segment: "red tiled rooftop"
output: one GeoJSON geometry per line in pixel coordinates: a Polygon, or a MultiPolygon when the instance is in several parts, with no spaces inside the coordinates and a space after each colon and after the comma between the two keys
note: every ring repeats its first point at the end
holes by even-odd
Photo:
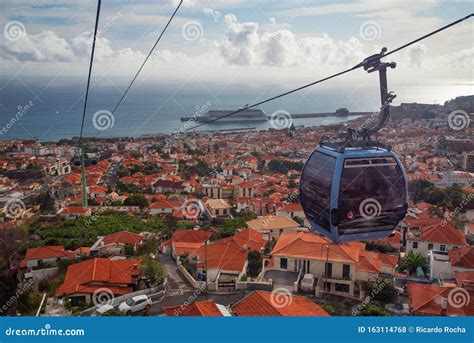
{"type": "Polygon", "coordinates": [[[178,230],[173,233],[172,238],[172,242],[180,242],[199,243],[203,243],[209,239],[212,235],[212,232],[208,231],[198,230],[178,230]]]}
{"type": "Polygon", "coordinates": [[[464,234],[461,230],[456,229],[449,221],[443,226],[441,222],[438,224],[436,224],[422,228],[421,233],[421,239],[422,241],[439,243],[444,244],[448,244],[462,246],[468,245],[467,244],[464,234]]]}
{"type": "Polygon", "coordinates": [[[474,316],[474,291],[467,290],[457,287],[444,287],[432,285],[413,283],[408,283],[408,291],[410,299],[410,306],[411,310],[414,315],[420,315],[437,316],[441,315],[452,316],[474,316]],[[452,299],[455,299],[455,292],[463,293],[467,295],[468,302],[463,306],[457,306],[452,299]],[[444,311],[442,308],[442,303],[445,302],[447,307],[444,311]],[[444,297],[447,300],[443,300],[444,297]]]}
{"type": "Polygon", "coordinates": [[[330,316],[327,312],[318,305],[307,298],[302,296],[289,295],[284,293],[278,294],[279,293],[260,291],[255,291],[234,305],[232,311],[235,316],[330,316]]]}
{"type": "Polygon", "coordinates": [[[110,289],[114,295],[119,295],[126,294],[132,291],[132,288],[127,286],[123,287],[122,284],[129,285],[134,282],[134,278],[140,276],[140,260],[113,260],[105,258],[96,258],[71,265],[68,267],[64,281],[57,291],[57,295],[60,296],[76,293],[92,293],[96,290],[102,287],[106,287],[110,289]]]}
{"type": "Polygon", "coordinates": [[[165,315],[168,316],[223,316],[219,309],[213,300],[207,300],[205,301],[197,301],[192,303],[187,306],[183,305],[164,307],[165,315]]]}
{"type": "Polygon", "coordinates": [[[451,264],[454,267],[459,267],[469,269],[474,269],[474,246],[468,246],[460,248],[451,250],[448,252],[451,264]]]}
{"type": "Polygon", "coordinates": [[[143,238],[141,235],[133,233],[126,231],[121,231],[110,234],[104,237],[103,242],[106,245],[114,243],[121,244],[130,244],[135,245],[139,244],[142,240],[143,238]]]}

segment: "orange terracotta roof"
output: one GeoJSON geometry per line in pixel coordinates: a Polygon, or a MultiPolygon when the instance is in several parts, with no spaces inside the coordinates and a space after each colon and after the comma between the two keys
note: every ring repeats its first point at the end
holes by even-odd
{"type": "Polygon", "coordinates": [[[190,255],[194,254],[203,244],[203,243],[183,242],[173,242],[173,246],[174,248],[175,254],[179,256],[183,255],[187,253],[190,255]]]}
{"type": "Polygon", "coordinates": [[[299,203],[289,203],[284,205],[283,205],[280,210],[282,211],[295,212],[299,211],[303,211],[302,205],[299,203]]]}
{"type": "Polygon", "coordinates": [[[418,315],[428,315],[432,316],[436,315],[457,316],[474,316],[474,291],[457,288],[414,283],[408,283],[408,291],[410,299],[410,307],[413,314],[418,315]],[[455,300],[458,293],[463,293],[467,295],[468,302],[463,306],[456,305],[455,300]],[[444,311],[442,308],[443,298],[447,298],[446,303],[447,307],[444,311]]]}
{"type": "Polygon", "coordinates": [[[140,243],[143,239],[144,238],[140,235],[126,231],[120,231],[111,234],[104,237],[103,242],[106,245],[114,243],[123,244],[129,244],[136,245],[140,243]]]}
{"type": "Polygon", "coordinates": [[[267,215],[251,220],[245,223],[251,228],[257,230],[265,230],[291,228],[295,228],[299,227],[299,224],[291,219],[285,216],[273,215],[267,215]]]}
{"type": "Polygon", "coordinates": [[[469,287],[469,289],[474,289],[474,270],[470,271],[462,271],[464,272],[456,271],[454,272],[456,281],[456,285],[460,287],[469,287]]]}
{"type": "Polygon", "coordinates": [[[239,316],[330,316],[327,312],[318,305],[307,298],[302,296],[289,295],[281,293],[281,294],[262,291],[254,291],[235,305],[232,310],[234,315],[239,316]]]}
{"type": "Polygon", "coordinates": [[[272,256],[289,256],[303,258],[322,260],[328,260],[342,262],[354,263],[358,261],[359,257],[359,246],[352,246],[348,244],[334,244],[328,241],[327,239],[309,232],[297,232],[293,233],[283,233],[277,242],[272,252],[272,256]]]}
{"type": "Polygon", "coordinates": [[[474,246],[469,246],[451,250],[448,253],[450,258],[450,262],[453,267],[459,267],[469,269],[474,269],[474,246]]]}
{"type": "Polygon", "coordinates": [[[206,246],[202,246],[193,254],[198,257],[199,262],[197,267],[203,267],[209,269],[218,268],[222,270],[240,272],[242,271],[247,260],[247,251],[231,241],[217,240],[206,246]]]}
{"type": "Polygon", "coordinates": [[[25,257],[20,263],[20,268],[27,268],[27,261],[32,260],[38,260],[50,258],[60,258],[65,257],[63,258],[74,259],[75,257],[75,252],[65,250],[63,246],[45,246],[43,247],[31,248],[27,249],[25,257]]]}
{"type": "Polygon", "coordinates": [[[132,291],[132,285],[135,277],[140,276],[140,260],[113,260],[105,258],[95,258],[71,265],[68,267],[64,281],[57,291],[57,296],[62,296],[77,293],[92,293],[96,290],[102,287],[106,287],[110,289],[114,295],[120,295],[128,293],[132,291]],[[124,284],[128,286],[120,286],[124,284]]]}
{"type": "Polygon", "coordinates": [[[172,243],[179,242],[202,243],[206,241],[212,236],[212,232],[208,231],[198,230],[178,230],[173,233],[172,238],[172,243]]]}
{"type": "Polygon", "coordinates": [[[467,245],[467,243],[464,234],[461,230],[456,229],[449,221],[443,226],[441,223],[422,228],[421,231],[421,240],[427,242],[433,242],[445,244],[459,245],[463,246],[467,245]]]}
{"type": "Polygon", "coordinates": [[[168,316],[223,316],[219,309],[213,300],[207,300],[205,301],[197,301],[192,303],[187,306],[183,305],[164,307],[165,315],[168,316]]]}
{"type": "Polygon", "coordinates": [[[401,245],[401,233],[398,231],[394,231],[394,233],[382,239],[373,242],[377,243],[375,244],[385,245],[389,245],[397,249],[399,249],[401,245]]]}
{"type": "Polygon", "coordinates": [[[90,209],[86,207],[80,206],[71,206],[64,208],[61,212],[61,213],[66,214],[85,214],[91,211],[90,210],[90,209]]]}
{"type": "Polygon", "coordinates": [[[373,273],[380,273],[382,270],[382,266],[385,266],[393,268],[397,265],[397,257],[377,252],[361,250],[359,260],[356,266],[356,270],[365,271],[373,273]]]}

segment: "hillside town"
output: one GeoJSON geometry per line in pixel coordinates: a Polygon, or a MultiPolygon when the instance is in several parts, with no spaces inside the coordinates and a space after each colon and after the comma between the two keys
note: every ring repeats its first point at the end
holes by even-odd
{"type": "Polygon", "coordinates": [[[208,131],[127,138],[84,139],[85,180],[81,172],[80,150],[73,139],[53,143],[22,140],[0,141],[0,311],[1,315],[66,315],[229,316],[474,316],[474,129],[472,123],[460,129],[449,124],[448,115],[457,109],[473,113],[474,96],[457,98],[442,105],[403,104],[394,108],[393,119],[380,136],[398,154],[408,176],[409,212],[391,235],[381,240],[337,243],[313,231],[299,200],[300,174],[306,159],[323,137],[336,135],[348,126],[363,125],[364,117],[345,124],[315,127],[291,126],[278,130],[235,132],[208,131]]]}

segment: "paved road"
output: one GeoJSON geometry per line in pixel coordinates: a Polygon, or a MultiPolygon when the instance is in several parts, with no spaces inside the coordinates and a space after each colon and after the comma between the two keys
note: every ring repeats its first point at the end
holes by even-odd
{"type": "Polygon", "coordinates": [[[236,302],[244,297],[247,293],[241,292],[234,294],[204,294],[202,293],[198,295],[196,291],[190,291],[192,292],[187,292],[181,295],[167,296],[160,303],[153,304],[149,312],[150,316],[162,315],[164,312],[163,307],[182,305],[186,302],[191,303],[195,301],[201,301],[211,299],[217,304],[228,306],[236,302]]]}
{"type": "Polygon", "coordinates": [[[168,277],[168,282],[167,287],[166,296],[183,295],[185,292],[194,291],[194,289],[180,272],[174,260],[170,256],[160,254],[158,257],[159,261],[164,267],[166,273],[168,277]]]}
{"type": "MultiPolygon", "coordinates": [[[[178,269],[176,263],[169,256],[159,254],[158,259],[163,265],[168,277],[167,291],[166,292],[163,300],[152,305],[148,313],[151,316],[155,316],[164,314],[163,307],[182,305],[186,302],[191,303],[195,301],[201,301],[211,299],[218,304],[229,306],[234,303],[243,298],[249,292],[240,292],[232,294],[208,294],[195,290],[188,282],[178,269]]],[[[143,312],[138,312],[133,315],[143,315],[143,312]]]]}

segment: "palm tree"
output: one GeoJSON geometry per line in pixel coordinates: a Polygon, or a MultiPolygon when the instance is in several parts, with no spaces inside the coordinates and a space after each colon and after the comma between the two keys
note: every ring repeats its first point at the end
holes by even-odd
{"type": "Polygon", "coordinates": [[[408,271],[409,274],[413,274],[416,273],[417,268],[420,267],[427,267],[428,265],[428,259],[420,254],[421,253],[415,253],[411,250],[400,262],[397,268],[399,272],[408,271]]]}

